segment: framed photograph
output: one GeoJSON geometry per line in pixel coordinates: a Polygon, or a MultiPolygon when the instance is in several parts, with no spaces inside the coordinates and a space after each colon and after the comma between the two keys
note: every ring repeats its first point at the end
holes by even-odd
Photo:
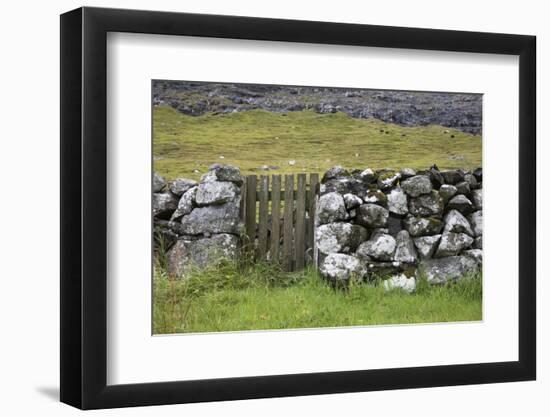
{"type": "Polygon", "coordinates": [[[242,17],[110,9],[84,7],[61,15],[61,401],[82,409],[105,408],[532,380],[536,378],[535,38],[531,36],[242,17]]]}

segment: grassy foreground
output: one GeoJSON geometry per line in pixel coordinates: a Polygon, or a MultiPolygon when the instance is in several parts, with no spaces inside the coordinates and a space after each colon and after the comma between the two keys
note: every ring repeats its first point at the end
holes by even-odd
{"type": "Polygon", "coordinates": [[[258,264],[247,267],[241,267],[234,264],[226,264],[213,268],[196,272],[183,280],[172,280],[160,269],[156,270],[154,277],[153,333],[157,334],[307,328],[467,321],[482,320],[482,280],[480,274],[462,280],[457,283],[439,287],[431,286],[421,279],[417,284],[417,291],[410,295],[398,290],[386,292],[383,287],[356,283],[351,285],[348,291],[335,290],[321,279],[316,271],[308,270],[296,273],[285,273],[272,267],[258,264]]]}
{"type": "Polygon", "coordinates": [[[207,114],[195,117],[182,114],[168,106],[153,108],[153,149],[155,170],[168,179],[183,177],[198,179],[212,163],[226,163],[239,166],[243,174],[258,174],[268,172],[260,170],[264,165],[274,167],[268,173],[324,172],[335,164],[348,168],[401,168],[406,167],[425,169],[435,163],[442,169],[453,168],[474,168],[481,165],[482,149],[481,137],[438,126],[404,127],[371,119],[354,119],[343,113],[319,114],[308,110],[284,113],[279,113],[255,110],[226,114],[207,114]]]}

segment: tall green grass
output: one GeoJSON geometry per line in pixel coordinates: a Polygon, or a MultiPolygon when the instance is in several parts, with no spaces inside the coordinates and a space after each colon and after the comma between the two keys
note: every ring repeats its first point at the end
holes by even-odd
{"type": "Polygon", "coordinates": [[[352,282],[347,290],[334,289],[319,276],[317,271],[311,269],[293,273],[286,273],[274,266],[258,264],[244,266],[231,263],[223,263],[217,266],[191,273],[187,278],[180,280],[170,279],[162,269],[157,268],[154,277],[153,333],[159,334],[305,328],[467,321],[482,320],[482,283],[481,274],[467,277],[456,283],[440,286],[430,286],[422,277],[417,284],[417,292],[408,295],[400,290],[385,291],[381,285],[352,282]]]}

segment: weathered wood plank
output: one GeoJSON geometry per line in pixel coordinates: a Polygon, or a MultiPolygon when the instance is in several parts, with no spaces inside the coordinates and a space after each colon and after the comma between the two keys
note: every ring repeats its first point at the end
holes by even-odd
{"type": "Polygon", "coordinates": [[[241,188],[240,203],[240,219],[244,225],[246,221],[246,191],[247,185],[245,179],[244,183],[241,188]]]}
{"type": "Polygon", "coordinates": [[[259,211],[259,219],[258,242],[258,255],[260,259],[264,260],[266,259],[267,249],[268,220],[268,201],[269,181],[269,177],[265,175],[260,176],[260,188],[259,211]]]}
{"type": "Polygon", "coordinates": [[[272,216],[271,235],[270,258],[271,262],[279,262],[280,232],[280,209],[281,175],[272,175],[272,185],[271,212],[272,216]]]}
{"type": "Polygon", "coordinates": [[[247,190],[246,195],[246,211],[245,232],[248,239],[246,243],[247,250],[249,254],[253,254],[256,234],[256,199],[257,177],[254,175],[250,175],[246,177],[246,186],[247,190]]]}
{"type": "MultiPolygon", "coordinates": [[[[294,190],[292,199],[295,200],[296,200],[297,196],[297,192],[298,191],[294,190]]],[[[256,201],[259,201],[260,197],[260,191],[257,191],[256,194],[256,201]]],[[[268,196],[268,200],[272,201],[272,191],[269,191],[268,196]]],[[[280,196],[280,200],[283,201],[285,201],[285,194],[281,194],[280,196]]],[[[307,185],[306,184],[306,189],[309,190],[309,186],[307,185]]],[[[307,197],[308,199],[309,197],[309,192],[308,190],[307,197]]]]}
{"type": "Polygon", "coordinates": [[[284,216],[283,235],[283,254],[282,265],[285,271],[293,271],[293,258],[292,254],[293,238],[293,210],[294,202],[293,198],[294,180],[294,176],[286,174],[285,177],[285,194],[284,216]]]}
{"type": "Polygon", "coordinates": [[[301,173],[297,175],[297,188],[296,211],[295,238],[295,269],[299,270],[303,269],[305,262],[305,222],[306,200],[306,174],[301,173]]]}
{"type": "MultiPolygon", "coordinates": [[[[315,218],[316,200],[318,184],[319,184],[319,175],[316,173],[312,173],[309,178],[308,203],[308,217],[309,215],[307,226],[307,248],[313,251],[314,245],[315,218]]],[[[314,253],[311,253],[311,257],[315,258],[314,253]]]]}

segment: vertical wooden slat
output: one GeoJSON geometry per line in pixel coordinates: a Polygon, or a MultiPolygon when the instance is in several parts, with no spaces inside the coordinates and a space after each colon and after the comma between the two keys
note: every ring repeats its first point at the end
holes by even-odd
{"type": "Polygon", "coordinates": [[[260,178],[260,187],[259,210],[259,221],[258,244],[258,254],[260,259],[265,260],[267,252],[267,243],[268,221],[268,204],[269,182],[269,177],[263,174],[260,178]]]}
{"type": "Polygon", "coordinates": [[[296,262],[295,269],[299,270],[303,269],[305,262],[305,221],[306,199],[306,174],[301,173],[297,175],[297,187],[296,210],[295,242],[295,256],[296,262]]]}
{"type": "Polygon", "coordinates": [[[241,220],[244,225],[246,221],[246,189],[247,187],[246,178],[241,188],[240,203],[240,220],[241,220]]]}
{"type": "Polygon", "coordinates": [[[285,271],[292,271],[293,265],[292,249],[293,233],[293,208],[294,202],[293,198],[294,182],[294,175],[285,174],[285,186],[284,195],[285,199],[284,210],[283,244],[283,255],[282,264],[285,271]]]}
{"type": "Polygon", "coordinates": [[[246,184],[247,191],[246,192],[246,215],[245,228],[246,234],[248,238],[247,247],[249,253],[253,253],[254,247],[255,238],[256,230],[256,199],[257,177],[254,175],[249,175],[246,179],[247,183],[246,184]]]}
{"type": "Polygon", "coordinates": [[[279,253],[280,231],[280,201],[281,179],[281,175],[272,175],[272,188],[271,211],[272,215],[271,234],[270,259],[273,262],[279,262],[279,253]]]}
{"type": "Polygon", "coordinates": [[[307,226],[307,249],[314,249],[314,238],[315,216],[317,189],[319,181],[319,175],[316,173],[312,173],[309,178],[310,184],[308,195],[308,217],[309,215],[307,226]]]}

